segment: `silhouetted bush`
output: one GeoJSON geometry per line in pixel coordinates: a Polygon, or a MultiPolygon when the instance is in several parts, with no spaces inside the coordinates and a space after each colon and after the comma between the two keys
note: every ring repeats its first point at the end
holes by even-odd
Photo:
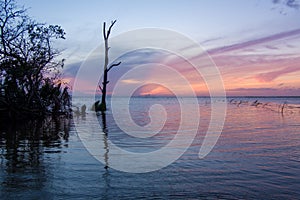
{"type": "Polygon", "coordinates": [[[62,69],[64,60],[57,60],[57,56],[59,55],[59,51],[53,48],[53,41],[61,39],[65,39],[65,32],[60,26],[54,25],[48,25],[36,22],[26,14],[26,9],[19,7],[14,0],[0,0],[0,35],[1,33],[0,43],[0,116],[5,117],[22,117],[26,116],[37,117],[41,117],[50,114],[65,114],[69,112],[70,97],[68,93],[68,88],[63,86],[60,79],[60,70],[62,69]]]}

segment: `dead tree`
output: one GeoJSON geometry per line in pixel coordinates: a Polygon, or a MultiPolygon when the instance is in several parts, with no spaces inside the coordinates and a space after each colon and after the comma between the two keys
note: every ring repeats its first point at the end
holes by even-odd
{"type": "Polygon", "coordinates": [[[112,28],[116,22],[116,20],[115,20],[113,21],[112,21],[107,31],[106,28],[106,24],[104,21],[103,26],[103,33],[105,48],[105,53],[104,68],[104,72],[103,77],[102,88],[100,84],[99,86],[99,90],[100,89],[102,93],[101,104],[94,109],[97,111],[105,111],[106,109],[106,102],[107,86],[108,82],[109,84],[108,77],[108,73],[113,67],[118,66],[122,63],[120,62],[116,63],[109,66],[109,59],[108,55],[110,47],[109,48],[108,41],[111,31],[112,28]]]}

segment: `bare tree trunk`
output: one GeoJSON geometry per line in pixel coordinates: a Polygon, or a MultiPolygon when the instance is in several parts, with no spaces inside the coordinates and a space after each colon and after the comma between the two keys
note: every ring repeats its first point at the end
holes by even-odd
{"type": "Polygon", "coordinates": [[[104,72],[103,77],[102,88],[99,84],[99,87],[102,93],[101,103],[99,107],[95,109],[97,110],[95,111],[105,111],[106,109],[106,102],[107,86],[108,82],[109,84],[108,78],[108,74],[109,70],[113,68],[115,66],[117,66],[121,64],[121,62],[114,64],[108,67],[109,61],[108,55],[109,49],[108,41],[111,30],[111,29],[116,22],[116,20],[115,20],[111,22],[111,25],[110,25],[108,30],[106,32],[106,24],[104,21],[103,26],[103,34],[105,46],[105,55],[104,68],[104,72]]]}
{"type": "Polygon", "coordinates": [[[108,74],[107,68],[109,59],[108,58],[108,53],[109,49],[108,44],[108,37],[105,36],[106,32],[105,34],[105,21],[104,23],[103,30],[105,46],[105,55],[104,70],[102,86],[102,92],[101,107],[100,109],[102,110],[106,110],[106,91],[107,85],[109,82],[107,79],[107,72],[108,74]]]}

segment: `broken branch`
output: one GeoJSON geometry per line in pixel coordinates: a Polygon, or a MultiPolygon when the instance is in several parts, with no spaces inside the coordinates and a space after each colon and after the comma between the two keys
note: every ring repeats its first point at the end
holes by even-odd
{"type": "Polygon", "coordinates": [[[117,62],[119,63],[113,64],[107,69],[107,72],[113,68],[113,67],[118,66],[122,63],[121,62],[117,62]]]}

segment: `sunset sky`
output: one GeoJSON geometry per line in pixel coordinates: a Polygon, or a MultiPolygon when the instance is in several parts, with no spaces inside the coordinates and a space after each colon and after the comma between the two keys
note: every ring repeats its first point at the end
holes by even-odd
{"type": "MultiPolygon", "coordinates": [[[[102,22],[117,19],[111,38],[135,29],[150,28],[158,28],[170,30],[185,35],[198,43],[208,54],[219,70],[226,90],[227,95],[243,95],[250,96],[273,95],[277,96],[284,95],[300,95],[300,1],[280,0],[255,0],[251,1],[245,0],[192,0],[186,1],[180,0],[166,0],[162,1],[156,0],[147,1],[129,0],[91,0],[87,1],[71,0],[58,1],[22,0],[18,2],[29,9],[29,14],[39,21],[51,24],[58,24],[65,28],[67,40],[55,44],[63,51],[61,56],[67,59],[64,71],[65,80],[73,82],[77,72],[84,61],[91,64],[83,66],[89,68],[93,71],[102,70],[101,62],[88,61],[95,55],[95,50],[102,42],[102,22]]],[[[169,52],[146,48],[133,51],[120,56],[110,55],[122,61],[121,65],[111,70],[109,76],[110,80],[109,89],[110,94],[117,82],[126,93],[126,87],[145,85],[136,90],[135,95],[167,95],[171,94],[165,85],[173,85],[175,93],[185,96],[190,95],[184,84],[171,73],[167,73],[161,69],[163,64],[173,69],[186,78],[197,95],[208,95],[207,86],[204,81],[205,77],[201,77],[184,59],[172,56],[169,52]],[[154,68],[140,68],[129,75],[125,75],[138,66],[148,65],[152,64],[154,68]],[[160,82],[161,84],[148,84],[152,82],[160,82]]],[[[77,80],[83,93],[93,93],[95,86],[87,77],[85,80],[77,80]]],[[[191,58],[198,59],[203,56],[202,52],[185,49],[184,51],[191,51],[191,58]]],[[[115,44],[110,47],[121,51],[126,42],[119,45],[115,44]]]]}

